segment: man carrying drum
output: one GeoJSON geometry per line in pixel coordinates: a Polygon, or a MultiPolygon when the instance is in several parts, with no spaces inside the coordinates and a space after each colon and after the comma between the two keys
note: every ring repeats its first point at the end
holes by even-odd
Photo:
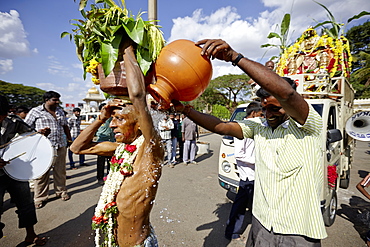
{"type": "MultiPolygon", "coordinates": [[[[39,237],[34,230],[34,226],[37,222],[35,207],[31,194],[28,181],[19,181],[12,178],[4,172],[3,167],[9,164],[9,160],[4,161],[2,158],[7,143],[16,135],[31,131],[31,128],[19,118],[15,117],[8,117],[9,104],[6,98],[0,95],[0,123],[1,125],[0,142],[1,147],[0,152],[1,155],[0,160],[0,217],[3,212],[3,199],[6,190],[10,194],[12,201],[16,204],[19,221],[19,228],[26,228],[26,234],[25,243],[28,245],[33,244],[37,246],[45,245],[47,239],[44,237],[39,237]]],[[[5,227],[5,223],[0,222],[0,238],[4,237],[2,229],[5,227]]],[[[39,131],[46,136],[50,133],[50,129],[43,129],[39,131]]]]}

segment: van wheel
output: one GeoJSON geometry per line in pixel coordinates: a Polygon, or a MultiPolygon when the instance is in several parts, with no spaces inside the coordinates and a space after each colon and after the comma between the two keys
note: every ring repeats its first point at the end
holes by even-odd
{"type": "Polygon", "coordinates": [[[349,187],[350,177],[350,170],[347,170],[345,173],[345,179],[340,179],[340,188],[347,189],[349,187]]]}
{"type": "Polygon", "coordinates": [[[334,223],[336,215],[337,207],[337,196],[335,191],[332,191],[332,197],[331,197],[329,206],[326,208],[323,214],[323,216],[324,222],[326,226],[330,226],[334,223]]]}

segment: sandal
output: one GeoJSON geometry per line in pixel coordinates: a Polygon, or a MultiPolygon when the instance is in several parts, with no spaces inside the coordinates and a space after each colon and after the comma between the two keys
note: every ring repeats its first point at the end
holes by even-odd
{"type": "Polygon", "coordinates": [[[44,246],[46,243],[48,239],[45,237],[36,236],[32,242],[25,241],[26,245],[30,245],[34,244],[34,246],[44,246]]]}
{"type": "Polygon", "coordinates": [[[37,209],[41,209],[42,208],[46,205],[46,202],[43,201],[43,202],[36,204],[35,205],[36,210],[37,209]]]}
{"type": "Polygon", "coordinates": [[[66,201],[70,199],[70,196],[68,194],[64,194],[66,195],[61,196],[62,201],[66,201]]]}

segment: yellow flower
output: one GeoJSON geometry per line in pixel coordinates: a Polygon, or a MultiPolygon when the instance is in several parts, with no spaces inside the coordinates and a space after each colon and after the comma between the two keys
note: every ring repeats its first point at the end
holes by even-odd
{"type": "Polygon", "coordinates": [[[93,76],[92,81],[95,85],[99,85],[100,84],[100,80],[94,77],[93,76]]]}

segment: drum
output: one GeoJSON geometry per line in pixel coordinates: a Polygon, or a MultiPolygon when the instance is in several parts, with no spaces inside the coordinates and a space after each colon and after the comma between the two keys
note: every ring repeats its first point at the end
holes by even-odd
{"type": "Polygon", "coordinates": [[[0,153],[3,152],[2,160],[11,162],[3,168],[6,174],[7,174],[12,178],[16,180],[22,181],[26,181],[38,178],[47,172],[50,168],[52,164],[54,157],[54,149],[49,139],[42,135],[38,133],[35,134],[31,133],[25,133],[13,139],[12,139],[10,143],[0,151],[0,153]]]}

